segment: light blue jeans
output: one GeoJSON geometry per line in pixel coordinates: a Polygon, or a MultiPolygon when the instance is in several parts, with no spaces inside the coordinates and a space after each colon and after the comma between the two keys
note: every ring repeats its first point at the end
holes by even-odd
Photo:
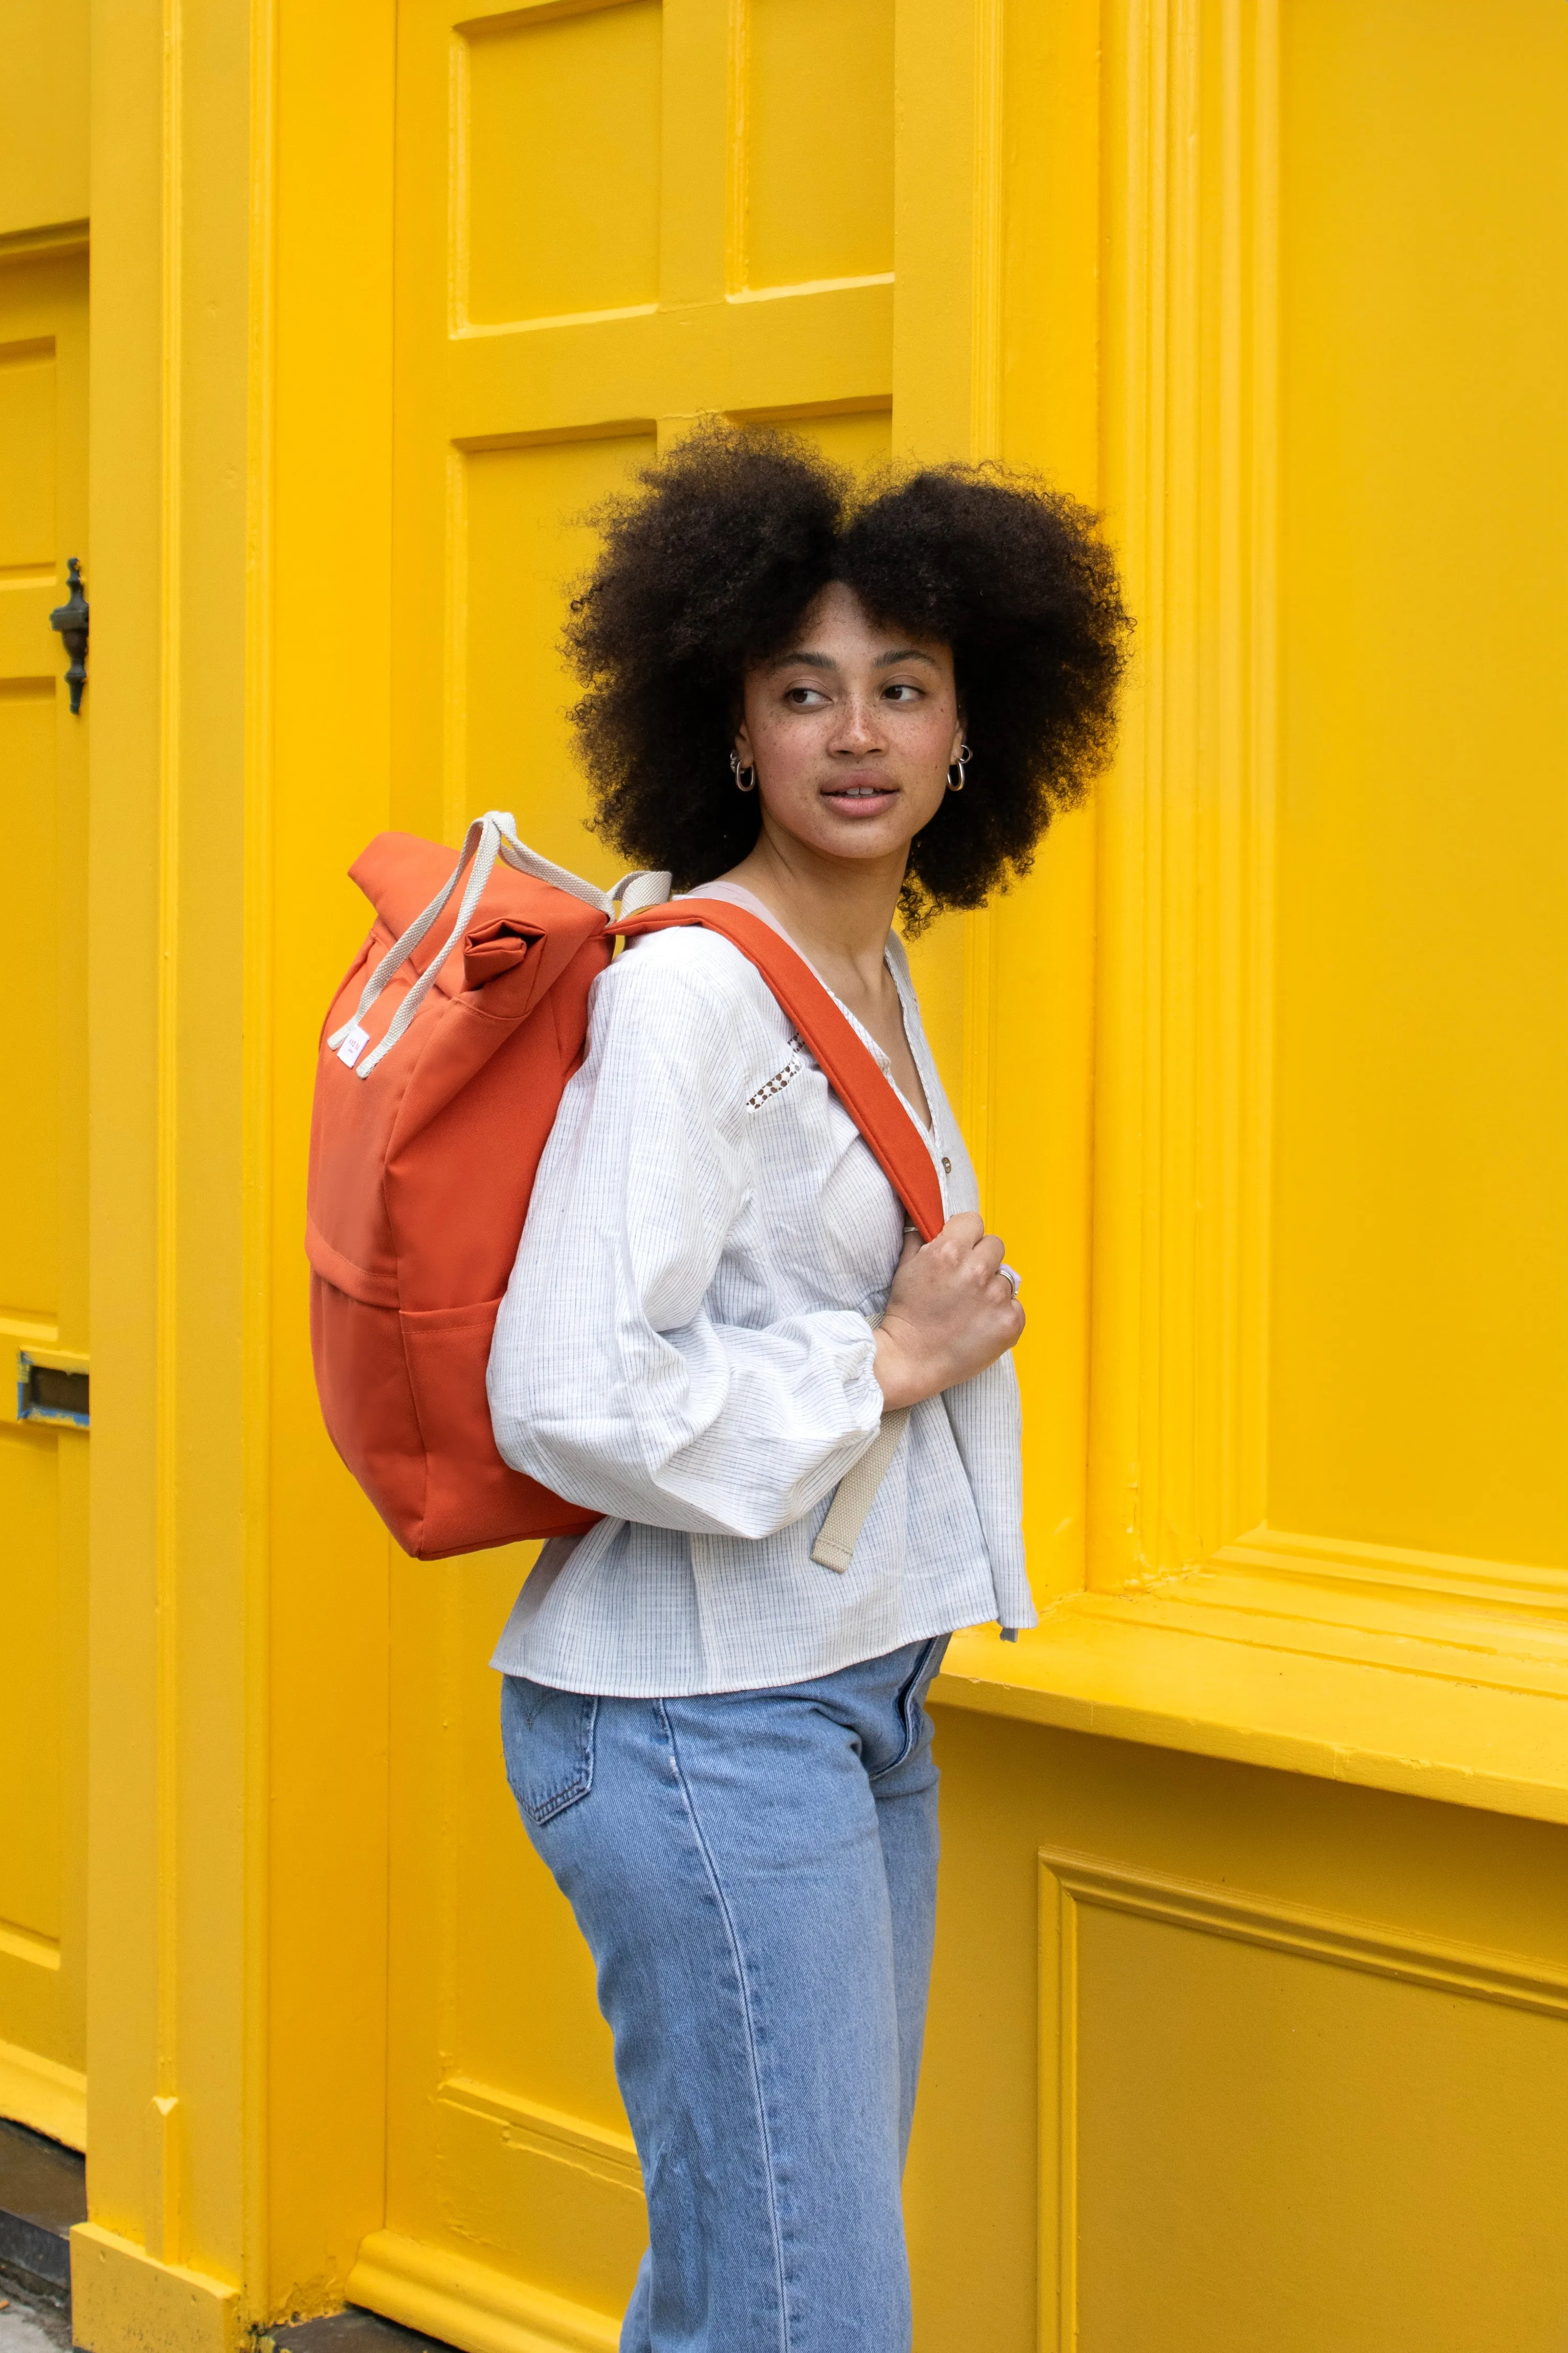
{"type": "Polygon", "coordinates": [[[910,2353],[911,2316],[900,2191],[921,2057],[933,1931],[937,1856],[937,1778],[924,1695],[947,1644],[944,1636],[790,1687],[679,1699],[594,1698],[507,1678],[501,1723],[509,1778],[531,1840],[570,1901],[596,1962],[600,2004],[614,2033],[616,2070],[645,2174],[651,2237],[622,2329],[621,2353],[910,2353]]]}

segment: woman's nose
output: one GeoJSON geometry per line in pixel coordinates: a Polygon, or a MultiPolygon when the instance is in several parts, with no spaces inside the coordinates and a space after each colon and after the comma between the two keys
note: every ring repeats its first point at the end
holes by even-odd
{"type": "Polygon", "coordinates": [[[849,696],[841,707],[837,723],[832,736],[832,748],[857,753],[881,747],[881,738],[873,705],[860,697],[849,696]]]}

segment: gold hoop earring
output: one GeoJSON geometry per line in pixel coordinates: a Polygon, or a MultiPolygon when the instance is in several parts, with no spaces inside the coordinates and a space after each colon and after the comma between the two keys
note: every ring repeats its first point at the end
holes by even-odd
{"type": "Polygon", "coordinates": [[[946,777],[947,788],[950,792],[957,793],[964,788],[965,770],[973,755],[971,749],[964,742],[960,747],[955,763],[949,765],[946,777]],[[954,774],[955,766],[957,773],[955,782],[954,774]]]}
{"type": "Polygon", "coordinates": [[[736,787],[740,791],[748,793],[755,789],[756,775],[754,765],[742,768],[737,753],[732,750],[728,758],[736,787]]]}

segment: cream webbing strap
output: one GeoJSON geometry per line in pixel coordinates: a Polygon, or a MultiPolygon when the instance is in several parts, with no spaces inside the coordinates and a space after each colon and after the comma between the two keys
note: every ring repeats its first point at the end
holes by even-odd
{"type": "Polygon", "coordinates": [[[856,1543],[909,1420],[910,1409],[905,1408],[885,1413],[873,1444],[840,1482],[812,1552],[813,1561],[840,1573],[847,1569],[856,1543]]]}

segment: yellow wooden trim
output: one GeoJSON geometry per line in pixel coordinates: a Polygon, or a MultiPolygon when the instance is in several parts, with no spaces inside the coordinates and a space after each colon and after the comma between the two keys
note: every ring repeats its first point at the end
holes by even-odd
{"type": "Polygon", "coordinates": [[[661,155],[659,175],[658,298],[662,305],[720,304],[733,281],[729,191],[740,128],[731,110],[735,92],[732,46],[741,0],[682,0],[662,7],[661,155]]]}
{"type": "Polygon", "coordinates": [[[1506,1562],[1274,1529],[1262,1525],[1215,1551],[1214,1563],[1290,1572],[1301,1582],[1307,1576],[1441,1595],[1447,1594],[1551,1617],[1562,1623],[1565,1582],[1562,1567],[1506,1562]]]}
{"type": "Polygon", "coordinates": [[[88,2069],[93,2086],[92,2214],[109,2253],[86,2272],[102,2345],[226,2344],[235,2293],[182,2267],[187,2253],[266,2288],[260,2245],[261,2077],[266,1727],[258,1718],[264,1643],[253,1504],[269,1391],[255,1324],[266,1303],[253,1265],[268,1204],[246,1161],[265,1132],[263,1024],[246,1016],[267,985],[258,954],[256,783],[269,603],[266,592],[266,259],[270,246],[271,5],[229,0],[195,16],[142,1],[93,17],[93,79],[116,102],[93,119],[93,187],[105,198],[94,248],[91,518],[95,591],[123,622],[94,659],[94,751],[116,786],[92,799],[89,872],[91,1034],[115,1043],[91,1061],[93,1371],[109,1432],[92,1446],[89,1885],[91,1909],[113,1932],[93,1940],[88,1994],[88,2069]]]}
{"type": "Polygon", "coordinates": [[[29,227],[0,235],[0,262],[46,256],[64,256],[88,250],[89,225],[85,218],[44,226],[29,227]]]}
{"type": "Polygon", "coordinates": [[[14,1341],[36,1356],[45,1350],[52,1350],[58,1337],[58,1324],[55,1320],[10,1314],[0,1316],[0,1340],[14,1341]]]}
{"type": "Polygon", "coordinates": [[[418,2242],[393,2231],[380,2231],[365,2239],[348,2281],[349,2298],[408,2327],[423,2330],[469,2353],[614,2353],[620,2338],[620,2320],[516,2279],[490,2266],[418,2242]]]}
{"type": "Polygon", "coordinates": [[[888,398],[893,366],[893,288],[884,281],[827,289],[791,290],[766,302],[712,301],[591,315],[584,320],[546,320],[454,335],[447,356],[450,438],[464,444],[499,434],[581,432],[625,417],[773,410],[825,401],[833,407],[888,398]]]}
{"type": "Polygon", "coordinates": [[[956,1635],[931,1695],[938,1704],[1525,1817],[1568,1824],[1568,1668],[1552,1672],[1545,1657],[1500,1683],[1483,1681],[1474,1653],[1445,1641],[1389,1641],[1352,1656],[1344,1639],[1331,1651],[1289,1646],[1278,1630],[1256,1620],[1226,1624],[1219,1609],[1179,1619],[1163,1593],[1118,1597],[1078,1595],[1057,1606],[1038,1630],[1006,1646],[991,1631],[956,1635]]]}
{"type": "Polygon", "coordinates": [[[1094,1290],[1096,1303],[1090,1482],[1090,1580],[1107,1587],[1199,1556],[1263,1515],[1269,1173],[1275,700],[1273,628],[1278,422],[1273,293],[1278,133],[1273,5],[1253,10],[1232,51],[1216,18],[1199,32],[1165,1],[1121,0],[1107,16],[1108,147],[1121,167],[1108,193],[1107,487],[1140,639],[1121,758],[1101,794],[1094,1290]],[[1202,131],[1208,163],[1194,168],[1206,72],[1222,92],[1202,131]]]}
{"type": "Polygon", "coordinates": [[[464,454],[577,443],[595,440],[654,435],[658,421],[651,417],[629,417],[599,420],[589,426],[575,426],[454,438],[451,447],[464,454]]]}
{"type": "Polygon", "coordinates": [[[31,1966],[58,1973],[61,1965],[58,1938],[41,1936],[27,1929],[0,1921],[0,1954],[31,1966]]]}
{"type": "Polygon", "coordinates": [[[565,2150],[578,2162],[587,2159],[592,2167],[605,2169],[619,2184],[641,2190],[643,2176],[631,2134],[609,2128],[458,2073],[444,2079],[437,2094],[444,2105],[475,2113],[500,2124],[525,2139],[542,2144],[542,2153],[557,2157],[565,2150]]]}
{"type": "Polygon", "coordinates": [[[726,302],[734,306],[787,301],[806,296],[837,293],[868,288],[891,287],[895,282],[895,273],[888,271],[789,282],[755,288],[739,288],[725,296],[726,302]]]}
{"type": "Polygon", "coordinates": [[[385,2217],[387,1569],[391,1541],[331,1454],[309,1378],[308,1294],[298,1270],[310,1098],[306,1071],[339,947],[361,922],[343,869],[370,835],[394,822],[439,825],[389,806],[393,122],[397,12],[361,0],[326,8],[283,0],[277,9],[276,98],[258,88],[255,139],[283,200],[258,207],[251,247],[257,343],[249,462],[268,466],[270,488],[253,481],[250,520],[259,572],[255,599],[272,627],[251,641],[258,675],[252,690],[245,1019],[257,1050],[245,1088],[247,1250],[266,1240],[266,1270],[252,1257],[246,1276],[256,1353],[247,1363],[246,1546],[248,1722],[244,1994],[232,1928],[219,1966],[244,2014],[243,2274],[251,2320],[338,2309],[355,2247],[385,2217]],[[349,597],[350,634],[323,659],[322,596],[349,597]],[[321,223],[352,223],[353,269],[321,223]],[[353,430],[323,432],[323,395],[353,430]]]}
{"type": "MultiPolygon", "coordinates": [[[[891,396],[881,394],[826,400],[809,401],[787,405],[773,404],[756,410],[732,409],[727,412],[735,422],[752,424],[783,423],[862,414],[891,414],[891,396]]],[[[865,280],[868,284],[881,281],[865,280]]]]}
{"type": "MultiPolygon", "coordinates": [[[[183,991],[186,924],[182,893],[184,608],[186,509],[184,453],[186,195],[193,137],[186,94],[187,26],[178,20],[162,49],[163,167],[159,184],[161,309],[159,369],[159,744],[156,822],[158,958],[153,1144],[154,1190],[152,1357],[155,1421],[153,1474],[154,1611],[153,1646],[153,2030],[142,2228],[149,2255],[163,2263],[180,2260],[189,2165],[179,2094],[182,2078],[182,1978],[187,1967],[200,1971],[200,1955],[182,1948],[181,1739],[183,1445],[185,1398],[182,1391],[182,1314],[190,1271],[179,1223],[190,1180],[181,1132],[183,991]]],[[[110,2288],[117,2329],[124,2324],[128,2300],[110,2288]]]]}
{"type": "Polygon", "coordinates": [[[454,343],[539,333],[549,334],[577,326],[599,327],[608,322],[655,318],[661,308],[657,302],[639,302],[599,310],[567,312],[511,320],[476,322],[462,319],[453,323],[450,339],[454,343]]]}
{"type": "Polygon", "coordinates": [[[1384,1585],[1325,1567],[1321,1574],[1303,1574],[1299,1567],[1239,1569],[1211,1566],[1158,1581],[1142,1594],[1129,1597],[1085,1596],[1077,1604],[1080,1616],[1117,1622],[1130,1614],[1144,1626],[1166,1627],[1219,1641],[1256,1642],[1265,1648],[1374,1664],[1441,1681],[1457,1679],[1511,1690],[1563,1695],[1568,1671],[1568,1626],[1563,1623],[1560,1597],[1533,1597],[1533,1605],[1498,1600],[1482,1593],[1446,1595],[1415,1583],[1384,1585]]]}
{"type": "Polygon", "coordinates": [[[454,21],[451,32],[470,41],[506,34],[541,23],[587,13],[619,4],[619,0],[532,0],[532,4],[454,21]]]}
{"type": "Polygon", "coordinates": [[[1046,2353],[1076,2353],[1078,2336],[1079,2174],[1078,2169],[1079,2070],[1078,2065],[1079,1956],[1076,1917],[1041,1852],[1037,1890],[1040,2075],[1037,2119],[1039,2162],[1039,2341],[1046,2353]]]}
{"type": "MultiPolygon", "coordinates": [[[[20,1347],[33,1363],[53,1369],[67,1371],[90,1371],[90,1359],[87,1351],[60,1348],[50,1344],[27,1341],[16,1335],[20,1341],[20,1347]]],[[[0,1327],[3,1337],[9,1338],[14,1335],[8,1327],[0,1327]]]]}
{"type": "MultiPolygon", "coordinates": [[[[245,619],[243,969],[241,986],[245,1050],[240,1067],[239,1121],[245,1183],[240,1238],[243,1420],[238,1473],[243,1520],[241,1584],[246,1629],[241,1669],[244,1806],[242,1883],[239,1894],[242,1992],[236,2062],[255,2148],[267,2146],[273,2042],[269,1968],[270,1559],[273,1451],[272,1229],[274,1219],[275,939],[273,789],[275,530],[279,0],[253,0],[249,14],[250,153],[247,252],[250,305],[246,418],[247,584],[245,619]]],[[[268,2168],[254,2160],[244,2170],[237,2224],[246,2306],[254,2313],[268,2274],[270,2206],[268,2168]]]]}
{"type": "Polygon", "coordinates": [[[751,9],[747,0],[729,0],[726,50],[727,91],[725,172],[725,287],[731,296],[748,290],[749,164],[750,157],[747,119],[749,89],[751,9]]]}
{"type": "Polygon", "coordinates": [[[92,2222],[78,2225],[71,2232],[71,2304],[74,2343],[87,2353],[234,2353],[240,2341],[238,2291],[204,2273],[156,2260],[142,2248],[92,2222]]]}
{"type": "Polygon", "coordinates": [[[1568,1972],[1531,1957],[1501,1952],[1393,1926],[1252,1894],[1071,1850],[1044,1848],[1038,1859],[1066,1902],[1122,1913],[1461,1996],[1568,2020],[1568,1972]]]}
{"type": "MultiPolygon", "coordinates": [[[[80,2072],[9,2043],[0,2043],[0,2114],[79,2151],[86,2148],[86,2077],[80,2072]]],[[[41,1953],[25,1956],[58,1969],[60,1964],[58,1946],[51,1964],[41,1953]]],[[[28,1944],[42,1945],[44,1940],[29,1937],[28,1944]]]]}

